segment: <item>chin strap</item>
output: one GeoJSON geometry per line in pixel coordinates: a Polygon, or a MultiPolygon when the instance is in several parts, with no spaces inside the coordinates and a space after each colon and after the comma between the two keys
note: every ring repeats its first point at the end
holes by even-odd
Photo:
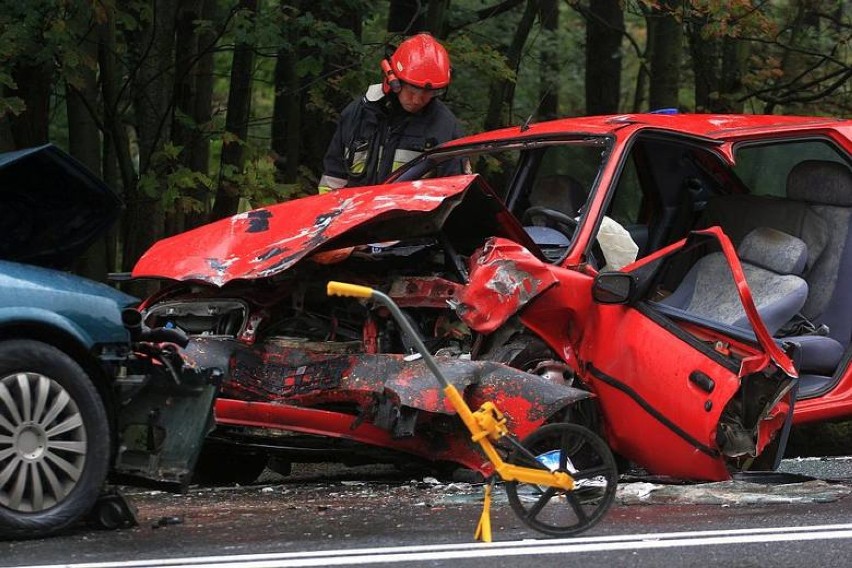
{"type": "Polygon", "coordinates": [[[484,487],[483,509],[474,536],[475,540],[479,540],[488,543],[492,542],[492,537],[490,513],[491,505],[491,493],[496,480],[493,476],[489,482],[484,487]]]}

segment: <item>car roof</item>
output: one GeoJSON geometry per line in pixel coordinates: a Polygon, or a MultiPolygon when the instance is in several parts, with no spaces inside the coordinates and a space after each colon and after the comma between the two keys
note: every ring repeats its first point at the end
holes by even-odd
{"type": "Polygon", "coordinates": [[[645,129],[667,130],[671,132],[719,140],[763,133],[806,129],[825,128],[852,130],[852,120],[825,117],[731,114],[636,113],[632,114],[590,116],[566,118],[490,131],[457,139],[444,144],[442,148],[475,143],[502,140],[531,138],[564,134],[613,135],[619,131],[645,129]]]}

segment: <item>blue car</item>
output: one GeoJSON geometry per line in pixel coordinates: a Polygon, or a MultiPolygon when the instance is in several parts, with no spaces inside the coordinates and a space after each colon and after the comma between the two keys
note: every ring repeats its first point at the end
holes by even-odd
{"type": "Polygon", "coordinates": [[[108,488],[109,480],[158,482],[169,488],[180,488],[187,483],[203,440],[212,423],[212,408],[217,373],[186,363],[180,347],[186,340],[178,331],[143,327],[135,298],[106,285],[81,278],[64,271],[118,216],[122,201],[79,162],[52,145],[0,155],[0,357],[0,538],[38,537],[59,531],[87,518],[112,527],[128,521],[108,488]]]}

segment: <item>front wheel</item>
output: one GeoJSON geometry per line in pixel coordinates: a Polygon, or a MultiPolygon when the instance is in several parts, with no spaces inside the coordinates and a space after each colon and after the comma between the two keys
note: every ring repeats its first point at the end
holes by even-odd
{"type": "Polygon", "coordinates": [[[110,456],[109,424],[103,402],[90,379],[80,366],[64,352],[44,343],[28,340],[0,341],[0,537],[38,537],[63,529],[84,516],[93,507],[107,475],[110,456]]]}
{"type": "MultiPolygon", "coordinates": [[[[540,338],[526,334],[519,334],[514,336],[507,342],[493,347],[481,357],[484,359],[499,362],[528,373],[540,376],[555,383],[584,388],[575,377],[573,372],[540,338]]],[[[599,431],[600,418],[596,398],[588,398],[576,402],[567,408],[563,414],[553,417],[554,421],[570,422],[584,426],[593,431],[599,431]]]]}
{"type": "Polygon", "coordinates": [[[542,426],[522,441],[523,450],[517,448],[509,457],[508,462],[516,465],[541,468],[568,473],[575,481],[574,490],[566,491],[541,485],[510,481],[505,484],[508,500],[512,508],[524,523],[539,532],[553,536],[564,537],[578,534],[590,528],[600,520],[613,502],[617,486],[618,475],[614,459],[606,443],[590,430],[576,424],[559,423],[542,426]]]}

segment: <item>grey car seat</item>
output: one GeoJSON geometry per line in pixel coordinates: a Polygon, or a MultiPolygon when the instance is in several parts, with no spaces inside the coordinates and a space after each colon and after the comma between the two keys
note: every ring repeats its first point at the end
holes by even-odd
{"type": "Polygon", "coordinates": [[[837,368],[852,343],[852,292],[848,284],[852,279],[852,172],[846,163],[823,160],[805,160],[795,165],[788,174],[785,199],[756,195],[729,195],[711,199],[699,226],[721,225],[735,245],[756,226],[770,226],[801,238],[807,244],[809,255],[804,275],[809,287],[809,295],[801,314],[816,327],[827,331],[826,335],[813,334],[783,338],[797,348],[795,355],[800,374],[799,398],[815,397],[833,387],[837,368]]]}
{"type": "MultiPolygon", "coordinates": [[[[758,311],[770,333],[774,334],[800,311],[808,298],[808,284],[801,276],[807,261],[807,247],[801,239],[768,227],[758,227],[745,236],[737,251],[750,289],[758,311]]],[[[738,294],[729,265],[721,251],[701,257],[691,268],[673,293],[659,303],[682,310],[702,318],[749,331],[751,327],[738,294]]]]}
{"type": "Polygon", "coordinates": [[[804,398],[817,395],[831,387],[835,371],[852,340],[852,289],[848,286],[852,279],[852,188],[852,170],[846,165],[838,162],[815,160],[807,160],[796,165],[790,172],[787,182],[788,198],[808,203],[809,210],[826,222],[826,249],[809,269],[806,276],[812,290],[802,312],[816,327],[824,326],[827,335],[808,335],[787,339],[798,348],[798,362],[801,373],[799,397],[804,398]]]}

